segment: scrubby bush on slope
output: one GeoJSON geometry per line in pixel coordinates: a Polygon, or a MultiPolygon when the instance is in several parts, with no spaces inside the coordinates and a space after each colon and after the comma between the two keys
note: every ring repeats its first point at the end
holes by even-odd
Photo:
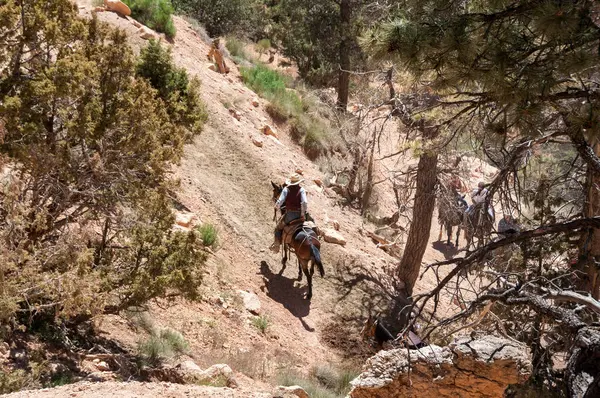
{"type": "Polygon", "coordinates": [[[123,0],[130,8],[132,12],[132,17],[146,25],[150,28],[163,33],[169,38],[173,38],[176,34],[176,30],[172,19],[173,7],[170,0],[123,0]]]}
{"type": "Polygon", "coordinates": [[[0,207],[0,321],[5,325],[18,325],[36,318],[81,321],[101,312],[114,312],[168,294],[176,293],[196,299],[204,255],[196,232],[185,233],[171,231],[174,221],[168,193],[173,186],[168,177],[172,165],[179,161],[186,138],[201,129],[200,119],[188,124],[178,111],[185,91],[189,101],[199,104],[194,89],[186,86],[180,70],[176,94],[164,97],[145,80],[136,76],[136,61],[123,33],[111,30],[97,21],[80,19],[75,5],[69,0],[31,0],[23,10],[16,2],[1,3],[0,8],[0,37],[11,37],[10,41],[0,41],[0,163],[2,167],[0,207]]]}

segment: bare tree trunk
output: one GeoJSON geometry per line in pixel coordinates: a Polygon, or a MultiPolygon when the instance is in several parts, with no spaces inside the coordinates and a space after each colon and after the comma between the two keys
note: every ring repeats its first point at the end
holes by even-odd
{"type": "Polygon", "coordinates": [[[396,275],[404,284],[404,292],[407,297],[412,296],[412,291],[418,277],[423,256],[428,245],[430,234],[431,225],[435,204],[435,187],[437,179],[437,169],[438,157],[437,153],[432,153],[427,151],[420,157],[417,172],[417,179],[413,210],[412,220],[406,244],[401,261],[396,270],[396,275]]]}
{"type": "Polygon", "coordinates": [[[351,19],[351,7],[350,0],[341,0],[340,5],[340,11],[342,35],[339,51],[339,63],[340,67],[338,85],[338,91],[337,106],[341,111],[346,111],[348,103],[349,92],[350,66],[350,41],[351,19]]]}
{"type": "MultiPolygon", "coordinates": [[[[580,247],[580,261],[578,267],[582,273],[581,277],[582,281],[580,288],[591,293],[592,297],[596,299],[600,299],[600,276],[596,261],[600,261],[600,229],[593,228],[588,231],[590,232],[583,235],[580,247]]],[[[592,168],[588,166],[586,181],[586,202],[584,208],[584,217],[590,217],[600,215],[600,174],[592,168]]],[[[596,140],[591,145],[596,155],[600,155],[600,142],[596,140]]]]}
{"type": "Polygon", "coordinates": [[[373,133],[372,141],[367,170],[367,179],[363,193],[361,203],[361,215],[364,216],[369,207],[369,203],[373,192],[374,156],[375,149],[376,145],[375,138],[376,140],[376,132],[373,133]]]}

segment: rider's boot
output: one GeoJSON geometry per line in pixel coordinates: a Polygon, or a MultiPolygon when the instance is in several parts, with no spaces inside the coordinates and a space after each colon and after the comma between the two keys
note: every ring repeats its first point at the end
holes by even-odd
{"type": "Polygon", "coordinates": [[[279,253],[280,249],[281,243],[280,241],[276,239],[272,244],[270,247],[270,250],[274,253],[279,253]]]}

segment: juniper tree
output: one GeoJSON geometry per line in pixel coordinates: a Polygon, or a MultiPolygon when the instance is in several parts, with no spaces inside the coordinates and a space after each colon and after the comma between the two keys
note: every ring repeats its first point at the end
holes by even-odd
{"type": "Polygon", "coordinates": [[[198,99],[197,83],[180,87],[188,98],[184,102],[181,93],[163,98],[144,78],[135,77],[136,61],[123,32],[110,29],[95,19],[85,20],[79,17],[77,7],[69,0],[28,0],[0,3],[0,150],[2,173],[0,202],[0,319],[17,322],[45,315],[67,319],[85,319],[100,312],[118,311],[130,305],[141,305],[151,298],[177,293],[195,297],[204,255],[199,247],[195,233],[172,232],[174,218],[170,206],[169,193],[173,187],[169,171],[180,159],[186,138],[199,131],[206,115],[198,99]]]}

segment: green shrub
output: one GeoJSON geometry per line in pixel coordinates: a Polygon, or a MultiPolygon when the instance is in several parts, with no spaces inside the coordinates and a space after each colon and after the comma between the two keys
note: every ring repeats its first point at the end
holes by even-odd
{"type": "Polygon", "coordinates": [[[286,87],[286,82],[283,76],[268,67],[262,65],[258,65],[251,68],[242,68],[241,71],[242,78],[245,84],[258,94],[267,98],[285,91],[286,87]]]}
{"type": "Polygon", "coordinates": [[[351,388],[350,383],[358,374],[358,372],[350,369],[336,369],[329,365],[314,367],[308,378],[300,375],[294,372],[285,372],[278,375],[277,380],[278,383],[285,386],[297,385],[303,388],[311,398],[342,398],[346,396],[351,388]]]}
{"type": "Polygon", "coordinates": [[[3,22],[0,27],[17,45],[0,40],[2,59],[18,59],[20,67],[27,71],[27,79],[1,78],[12,90],[0,90],[3,130],[1,156],[4,162],[16,166],[9,173],[0,202],[3,222],[0,226],[2,277],[0,283],[0,333],[10,334],[24,327],[29,331],[32,325],[48,324],[44,338],[61,340],[80,324],[101,313],[115,314],[129,307],[142,305],[155,298],[180,294],[189,299],[198,299],[205,253],[195,232],[173,232],[175,222],[169,193],[172,186],[172,167],[180,161],[188,131],[181,123],[179,93],[162,100],[148,82],[136,75],[136,59],[126,34],[94,19],[82,18],[71,0],[33,0],[25,2],[10,2],[11,6],[2,8],[3,22]],[[33,57],[21,57],[22,49],[52,48],[33,57]],[[23,33],[22,26],[24,14],[36,21],[23,33]],[[38,199],[44,197],[61,205],[41,206],[38,199]],[[36,186],[26,183],[31,176],[36,176],[36,186]],[[58,116],[63,123],[49,123],[58,116]],[[56,177],[65,182],[57,185],[56,177]]]}
{"type": "Polygon", "coordinates": [[[259,65],[251,68],[241,68],[241,74],[245,84],[262,97],[270,101],[270,105],[266,106],[266,111],[275,119],[283,121],[300,114],[305,110],[302,101],[296,92],[286,88],[286,81],[284,77],[275,71],[263,65],[259,65]]]}
{"type": "Polygon", "coordinates": [[[258,52],[261,56],[268,51],[271,47],[271,41],[268,39],[262,39],[258,41],[256,45],[256,48],[258,52]]]}
{"type": "Polygon", "coordinates": [[[165,341],[168,346],[173,353],[177,356],[184,354],[189,351],[189,344],[185,339],[182,334],[174,330],[168,328],[160,330],[160,338],[165,341]]]}
{"type": "Polygon", "coordinates": [[[304,151],[309,158],[313,160],[327,152],[331,135],[326,121],[321,119],[317,116],[304,114],[297,117],[293,118],[290,124],[290,133],[293,139],[302,145],[304,151]]]}
{"type": "Polygon", "coordinates": [[[238,34],[250,37],[255,37],[256,33],[264,31],[265,23],[265,10],[262,0],[173,0],[173,4],[177,11],[190,16],[196,19],[205,26],[209,34],[213,37],[221,36],[229,34],[238,34]]]}
{"type": "Polygon", "coordinates": [[[159,32],[163,32],[168,38],[172,38],[176,35],[176,30],[172,19],[173,7],[170,0],[123,0],[130,7],[133,18],[146,25],[150,28],[159,32]]]}
{"type": "Polygon", "coordinates": [[[262,315],[255,317],[252,319],[252,323],[261,333],[265,334],[267,329],[270,325],[270,319],[265,315],[262,315]]]}
{"type": "Polygon", "coordinates": [[[197,231],[199,232],[201,240],[205,246],[215,247],[218,243],[218,232],[216,228],[213,224],[207,223],[203,223],[201,226],[197,227],[197,231]]]}
{"type": "Polygon", "coordinates": [[[232,36],[228,36],[226,39],[226,47],[232,57],[237,57],[247,59],[247,55],[244,49],[244,43],[240,40],[232,36]]]}
{"type": "Polygon", "coordinates": [[[188,352],[189,350],[189,345],[183,336],[178,332],[171,329],[163,329],[159,331],[154,330],[148,338],[138,343],[138,352],[144,361],[152,365],[156,365],[165,360],[173,357],[177,357],[188,352]]]}
{"type": "Polygon", "coordinates": [[[350,382],[359,375],[359,372],[351,369],[337,369],[330,365],[318,365],[312,369],[311,374],[322,386],[339,394],[345,396],[349,391],[351,387],[350,382]]]}
{"type": "Polygon", "coordinates": [[[171,117],[181,125],[185,126],[193,135],[200,132],[207,118],[207,113],[204,105],[199,97],[199,88],[200,82],[196,79],[190,81],[185,69],[176,67],[172,59],[170,49],[165,49],[158,41],[150,40],[148,46],[142,49],[136,69],[136,74],[149,81],[152,87],[156,89],[167,106],[167,110],[171,117]]]}

